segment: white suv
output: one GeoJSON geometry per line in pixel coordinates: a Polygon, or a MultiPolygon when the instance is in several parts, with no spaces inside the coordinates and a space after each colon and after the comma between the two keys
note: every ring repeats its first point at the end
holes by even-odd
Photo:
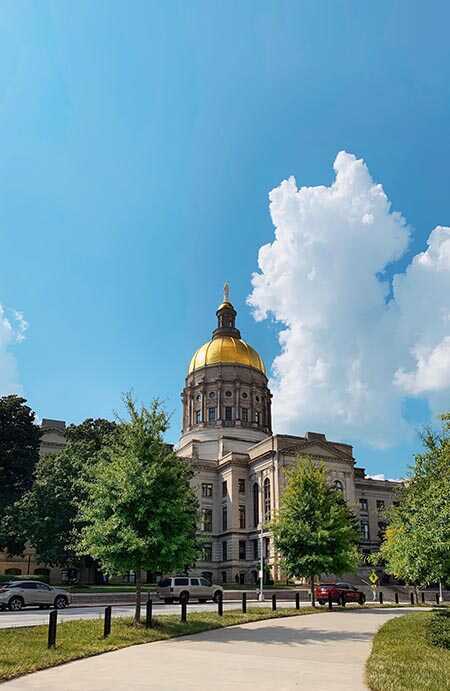
{"type": "Polygon", "coordinates": [[[161,579],[158,585],[158,594],[160,598],[164,600],[167,605],[177,600],[180,602],[188,602],[190,598],[198,599],[199,602],[205,602],[209,600],[217,601],[224,590],[219,585],[212,585],[205,578],[199,577],[192,577],[176,576],[161,579]]]}
{"type": "Polygon", "coordinates": [[[38,606],[41,608],[46,608],[53,606],[58,609],[68,607],[72,600],[72,597],[70,593],[62,589],[50,586],[45,583],[37,581],[24,581],[12,581],[4,583],[0,583],[0,609],[8,609],[12,611],[18,611],[27,606],[38,606]]]}

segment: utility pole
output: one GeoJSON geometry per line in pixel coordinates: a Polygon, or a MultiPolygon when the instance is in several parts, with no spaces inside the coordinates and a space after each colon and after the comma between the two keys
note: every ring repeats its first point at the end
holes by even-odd
{"type": "Polygon", "coordinates": [[[262,602],[264,601],[264,589],[263,591],[264,583],[264,550],[263,552],[264,545],[264,532],[263,523],[261,520],[260,525],[260,590],[258,599],[262,602]]]}

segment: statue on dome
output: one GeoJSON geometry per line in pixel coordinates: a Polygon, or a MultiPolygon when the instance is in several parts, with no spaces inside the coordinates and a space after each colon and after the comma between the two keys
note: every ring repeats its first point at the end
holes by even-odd
{"type": "Polygon", "coordinates": [[[229,302],[230,288],[230,286],[228,282],[226,281],[224,285],[224,302],[229,302]]]}

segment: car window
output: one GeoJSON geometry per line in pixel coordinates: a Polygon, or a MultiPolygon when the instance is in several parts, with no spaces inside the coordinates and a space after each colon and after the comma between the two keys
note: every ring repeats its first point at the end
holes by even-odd
{"type": "Polygon", "coordinates": [[[200,580],[200,584],[203,586],[208,586],[209,588],[210,584],[206,579],[202,578],[200,580]]]}
{"type": "Polygon", "coordinates": [[[28,590],[37,589],[37,587],[36,583],[32,582],[25,582],[21,584],[21,586],[22,588],[28,590]]]}
{"type": "Polygon", "coordinates": [[[170,587],[172,583],[172,579],[168,578],[164,578],[159,581],[159,587],[163,588],[170,587]]]}
{"type": "Polygon", "coordinates": [[[187,578],[175,578],[174,581],[175,586],[185,586],[189,585],[189,579],[187,578]]]}
{"type": "Polygon", "coordinates": [[[191,578],[190,581],[191,586],[199,586],[199,579],[197,578],[191,578]]]}
{"type": "Polygon", "coordinates": [[[37,583],[36,586],[38,590],[49,591],[52,589],[46,584],[42,583],[37,583]]]}
{"type": "Polygon", "coordinates": [[[344,583],[337,583],[336,586],[341,589],[348,589],[348,585],[344,583]]]}

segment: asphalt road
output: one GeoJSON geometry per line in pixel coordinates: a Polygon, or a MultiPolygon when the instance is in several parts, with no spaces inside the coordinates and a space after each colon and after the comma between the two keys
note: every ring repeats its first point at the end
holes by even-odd
{"type": "MultiPolygon", "coordinates": [[[[12,628],[48,624],[49,610],[41,610],[37,608],[27,608],[19,612],[0,611],[0,628],[12,628]]],[[[85,606],[83,607],[69,607],[58,612],[58,620],[63,621],[79,619],[94,619],[103,618],[105,606],[85,606]]],[[[169,605],[153,602],[153,614],[180,614],[180,604],[169,605]]],[[[112,605],[112,617],[132,616],[134,612],[134,607],[130,605],[112,605]]],[[[188,604],[188,611],[217,611],[217,604],[211,603],[194,603],[188,604]]],[[[241,600],[223,602],[224,610],[241,609],[241,600]]],[[[262,603],[252,601],[248,602],[248,607],[271,607],[270,598],[262,603]]],[[[277,601],[277,607],[295,607],[295,603],[291,601],[277,601]]],[[[308,606],[309,602],[301,602],[300,607],[308,606]]],[[[143,605],[142,613],[145,617],[145,605],[143,605]]]]}

